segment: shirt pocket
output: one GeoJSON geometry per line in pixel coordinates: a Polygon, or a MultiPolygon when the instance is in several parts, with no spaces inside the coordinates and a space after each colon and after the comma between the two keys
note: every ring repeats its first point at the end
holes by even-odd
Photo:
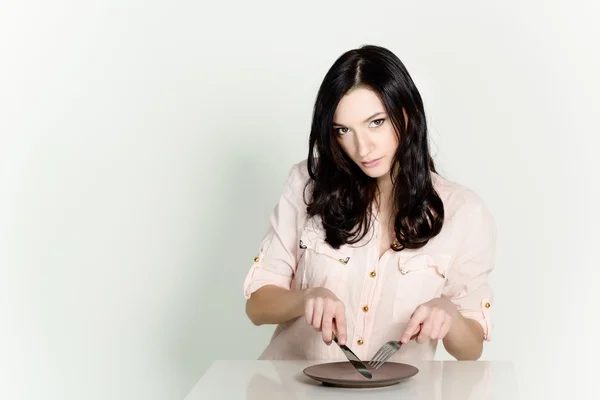
{"type": "Polygon", "coordinates": [[[314,287],[324,287],[332,290],[337,296],[347,282],[348,269],[352,262],[352,250],[346,246],[341,246],[340,249],[335,249],[325,241],[325,237],[324,232],[308,227],[303,229],[298,245],[302,254],[299,261],[296,277],[296,287],[303,289],[314,287]]]}
{"type": "Polygon", "coordinates": [[[445,253],[421,252],[410,250],[400,252],[397,262],[392,270],[392,277],[395,288],[395,296],[393,304],[393,318],[395,322],[405,323],[409,321],[413,313],[418,306],[430,300],[441,296],[447,279],[447,275],[452,259],[451,255],[445,253]]]}

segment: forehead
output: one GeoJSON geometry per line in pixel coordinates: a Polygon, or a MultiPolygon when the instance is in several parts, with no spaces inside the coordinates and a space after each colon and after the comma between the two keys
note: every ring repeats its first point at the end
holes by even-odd
{"type": "Polygon", "coordinates": [[[378,95],[371,89],[363,87],[359,87],[350,91],[342,97],[336,109],[334,116],[334,122],[344,125],[362,124],[368,118],[374,114],[380,112],[386,112],[385,108],[378,95]]]}

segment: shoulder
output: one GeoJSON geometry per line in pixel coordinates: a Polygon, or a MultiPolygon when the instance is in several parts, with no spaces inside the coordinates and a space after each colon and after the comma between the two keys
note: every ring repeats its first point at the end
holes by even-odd
{"type": "Polygon", "coordinates": [[[309,182],[310,178],[308,171],[308,160],[304,159],[292,165],[289,170],[287,184],[295,187],[299,185],[303,187],[309,182]]]}
{"type": "Polygon", "coordinates": [[[308,165],[306,159],[293,164],[289,169],[287,178],[284,185],[283,196],[287,198],[289,202],[296,206],[300,210],[306,210],[306,201],[310,193],[307,188],[307,185],[310,180],[310,177],[308,173],[308,165]]]}
{"type": "Polygon", "coordinates": [[[443,177],[436,173],[432,173],[432,180],[434,188],[440,197],[444,205],[445,218],[454,220],[465,221],[474,219],[482,219],[494,226],[494,220],[492,214],[485,201],[472,189],[464,185],[443,177]]]}

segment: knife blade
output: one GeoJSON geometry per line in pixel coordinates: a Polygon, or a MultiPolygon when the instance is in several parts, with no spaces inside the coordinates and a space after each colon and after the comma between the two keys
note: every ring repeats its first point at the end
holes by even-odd
{"type": "Polygon", "coordinates": [[[372,375],[365,364],[345,345],[340,345],[335,335],[333,335],[333,339],[340,348],[344,353],[350,362],[359,373],[368,379],[372,379],[372,375]]]}

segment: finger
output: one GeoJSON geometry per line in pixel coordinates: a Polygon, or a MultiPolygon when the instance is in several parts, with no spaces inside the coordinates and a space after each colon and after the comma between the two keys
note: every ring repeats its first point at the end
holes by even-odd
{"type": "Polygon", "coordinates": [[[432,324],[432,328],[430,333],[429,338],[433,340],[438,340],[440,333],[446,317],[446,313],[441,310],[439,310],[431,314],[432,324]]]}
{"type": "Polygon", "coordinates": [[[423,327],[423,324],[420,324],[415,333],[408,339],[409,341],[417,338],[421,331],[423,327]]]}
{"type": "Polygon", "coordinates": [[[322,334],[324,342],[328,345],[330,345],[332,340],[332,330],[333,320],[335,313],[335,307],[334,303],[330,301],[326,301],[325,303],[322,322],[322,334]]]}
{"type": "Polygon", "coordinates": [[[444,320],[444,322],[440,330],[440,333],[438,337],[439,340],[444,339],[450,330],[451,327],[453,322],[451,317],[447,316],[444,320]]]}
{"type": "Polygon", "coordinates": [[[344,305],[340,302],[336,308],[335,317],[335,325],[336,333],[338,338],[338,342],[342,345],[345,345],[347,340],[347,330],[345,313],[345,309],[344,305]]]}
{"type": "Polygon", "coordinates": [[[422,329],[415,340],[416,340],[416,342],[421,344],[427,342],[430,336],[432,328],[433,328],[433,323],[432,318],[428,317],[423,323],[422,329]]]}
{"type": "Polygon", "coordinates": [[[305,317],[307,324],[312,325],[314,310],[314,299],[311,298],[306,301],[305,306],[305,317]]]}
{"type": "Polygon", "coordinates": [[[319,331],[321,330],[321,326],[323,313],[324,302],[322,298],[318,298],[316,299],[315,299],[313,315],[312,322],[312,326],[319,331]]]}
{"type": "Polygon", "coordinates": [[[419,327],[425,320],[428,315],[429,311],[428,307],[419,306],[415,311],[412,316],[400,340],[403,343],[407,343],[414,334],[418,332],[419,327]]]}

